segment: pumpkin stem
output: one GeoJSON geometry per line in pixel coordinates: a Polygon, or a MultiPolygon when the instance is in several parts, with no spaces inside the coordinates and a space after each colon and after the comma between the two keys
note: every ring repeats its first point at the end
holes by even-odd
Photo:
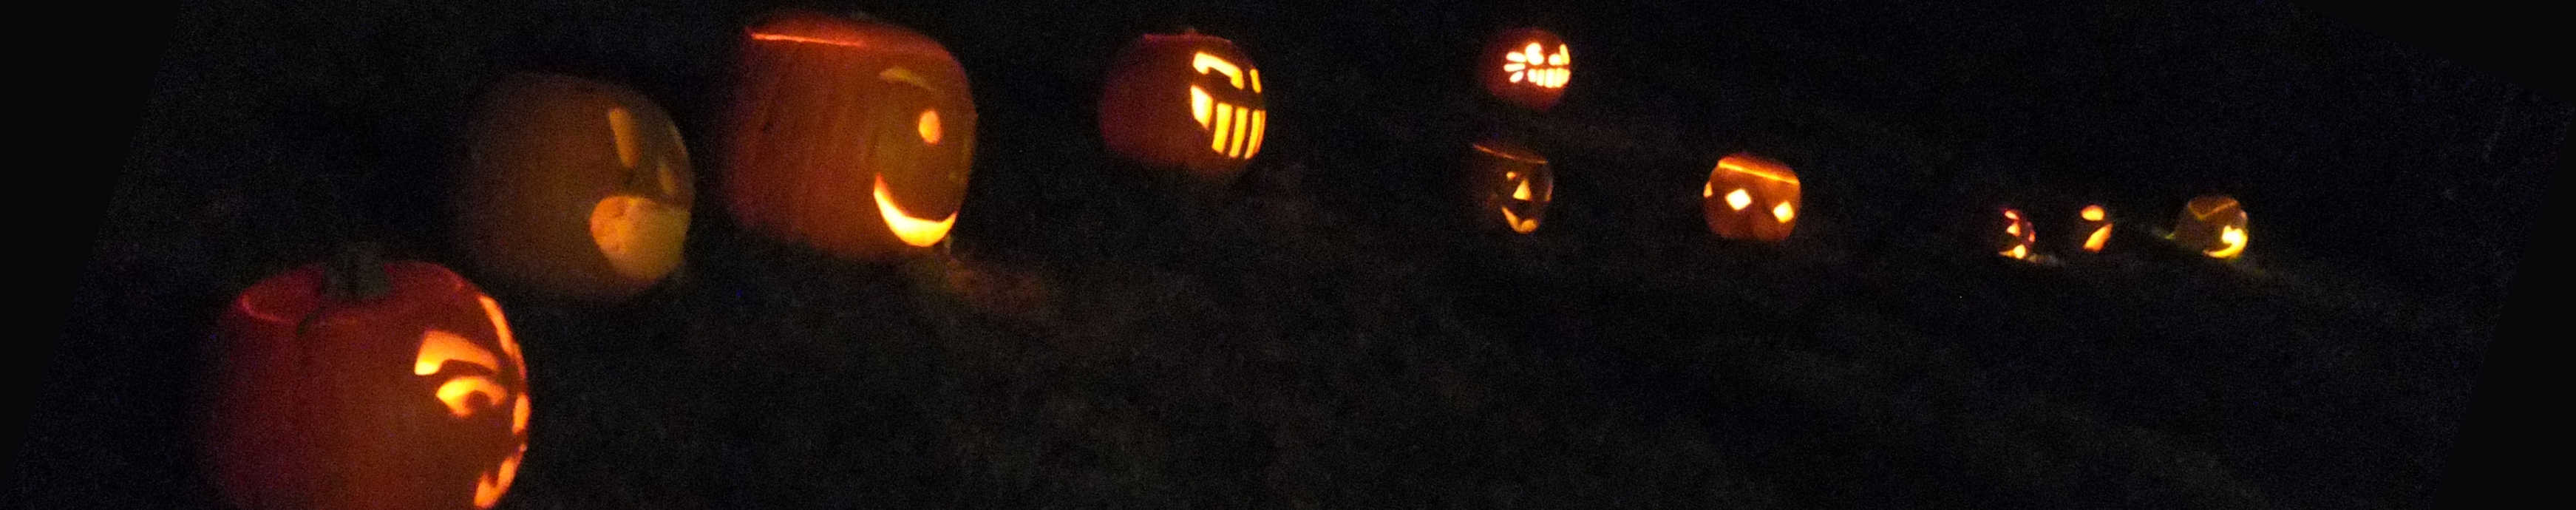
{"type": "Polygon", "coordinates": [[[382,297],[391,292],[391,284],[381,261],[380,248],[372,243],[354,242],[345,245],[327,262],[324,270],[325,284],[323,291],[327,300],[335,302],[368,301],[382,297]]]}

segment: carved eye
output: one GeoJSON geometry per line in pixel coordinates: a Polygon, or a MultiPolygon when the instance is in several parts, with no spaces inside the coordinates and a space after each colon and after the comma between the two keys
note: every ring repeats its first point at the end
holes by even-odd
{"type": "Polygon", "coordinates": [[[926,109],[919,114],[916,124],[918,133],[925,144],[934,145],[938,144],[942,138],[941,123],[936,110],[926,109]]]}

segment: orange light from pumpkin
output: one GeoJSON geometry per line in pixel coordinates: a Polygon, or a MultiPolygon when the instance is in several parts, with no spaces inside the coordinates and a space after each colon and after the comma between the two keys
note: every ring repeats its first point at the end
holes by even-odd
{"type": "MultiPolygon", "coordinates": [[[[617,273],[639,278],[667,273],[678,265],[681,257],[678,247],[685,235],[690,218],[686,210],[664,206],[649,198],[627,195],[613,195],[597,201],[589,217],[589,231],[598,249],[617,273]]],[[[666,172],[660,179],[667,182],[669,178],[666,172]]]]}
{"type": "MultiPolygon", "coordinates": [[[[495,505],[511,484],[527,449],[525,438],[521,437],[521,443],[513,454],[502,461],[496,471],[483,473],[478,479],[473,503],[479,508],[489,508],[495,505]]],[[[497,301],[488,296],[476,296],[495,333],[503,352],[520,375],[524,385],[527,373],[521,349],[497,301]]],[[[512,415],[512,429],[514,434],[524,433],[528,424],[531,405],[527,392],[521,392],[516,399],[512,415]]]]}
{"type": "Polygon", "coordinates": [[[1776,220],[1782,223],[1786,223],[1792,221],[1795,217],[1794,208],[1789,204],[1784,202],[1776,205],[1771,211],[1776,220]]]}
{"type": "Polygon", "coordinates": [[[495,505],[508,488],[515,477],[515,473],[523,459],[526,447],[524,442],[516,452],[502,461],[495,472],[487,472],[478,478],[473,503],[478,508],[489,508],[495,505]]]}
{"type": "Polygon", "coordinates": [[[414,369],[415,375],[426,376],[437,374],[447,361],[458,361],[496,371],[501,367],[498,358],[488,350],[475,346],[468,340],[458,335],[444,331],[431,330],[424,333],[417,355],[414,369]]]}
{"type": "Polygon", "coordinates": [[[1508,80],[1512,83],[1525,83],[1544,88],[1561,88],[1567,83],[1570,73],[1569,67],[1570,55],[1566,45],[1560,44],[1555,54],[1546,54],[1540,42],[1532,41],[1523,50],[1506,53],[1503,70],[1510,73],[1508,80]]]}
{"type": "Polygon", "coordinates": [[[942,239],[954,224],[958,214],[953,212],[943,219],[938,221],[920,220],[903,211],[894,201],[881,174],[874,179],[873,196],[880,212],[891,232],[901,241],[911,246],[928,247],[942,239]]]}
{"type": "MultiPolygon", "coordinates": [[[[1514,232],[1525,234],[1532,232],[1538,227],[1538,220],[1534,218],[1528,219],[1521,218],[1508,207],[1500,207],[1506,222],[1514,232]]],[[[1506,178],[1518,182],[1516,189],[1510,196],[1514,199],[1524,201],[1533,200],[1529,182],[1516,172],[1507,172],[1506,178]]]]}
{"type": "Polygon", "coordinates": [[[2080,211],[2079,216],[2087,222],[2101,222],[2082,244],[2082,249],[2088,252],[2100,252],[2106,245],[2114,225],[2106,221],[2107,215],[2106,210],[2098,204],[2089,204],[2080,211]]]}
{"type": "Polygon", "coordinates": [[[925,144],[934,145],[938,144],[942,137],[941,124],[936,110],[925,109],[919,116],[917,122],[917,131],[925,144]]]}
{"type": "MultiPolygon", "coordinates": [[[[1191,85],[1189,99],[1193,118],[1204,128],[1211,128],[1210,150],[1233,158],[1248,159],[1258,152],[1266,122],[1266,110],[1246,108],[1218,101],[1201,86],[1191,85]]],[[[1246,74],[1250,76],[1250,88],[1256,93],[1260,93],[1260,82],[1257,69],[1247,71],[1220,57],[1203,52],[1193,54],[1192,67],[1202,74],[1211,72],[1225,76],[1231,86],[1237,89],[1246,89],[1246,74]]]]}
{"type": "Polygon", "coordinates": [[[2209,256],[2223,259],[2236,257],[2242,253],[2248,243],[2248,233],[2243,229],[2231,226],[2224,227],[2219,239],[2226,246],[2215,250],[2203,252],[2209,256]]]}
{"type": "Polygon", "coordinates": [[[792,42],[822,44],[857,48],[866,46],[857,42],[823,38],[806,37],[780,34],[753,33],[749,36],[755,40],[792,42]]]}
{"type": "Polygon", "coordinates": [[[1749,206],[1752,201],[1748,191],[1742,188],[1738,188],[1728,194],[1726,198],[1728,205],[1734,210],[1742,210],[1749,206]]]}
{"type": "Polygon", "coordinates": [[[607,119],[611,129],[615,147],[622,166],[631,168],[635,166],[640,156],[634,137],[635,126],[632,114],[624,108],[614,107],[607,110],[607,119]]]}
{"type": "Polygon", "coordinates": [[[1538,226],[1538,221],[1535,219],[1523,219],[1519,217],[1507,207],[1499,207],[1505,218],[1506,222],[1514,232],[1525,234],[1535,231],[1538,226]]]}
{"type": "Polygon", "coordinates": [[[2008,220],[2005,232],[2012,243],[2011,247],[1998,252],[1998,254],[2018,260],[2027,260],[2031,254],[2028,246],[2037,238],[2035,233],[2028,223],[2017,210],[2007,208],[2002,211],[2002,215],[2008,220]]]}

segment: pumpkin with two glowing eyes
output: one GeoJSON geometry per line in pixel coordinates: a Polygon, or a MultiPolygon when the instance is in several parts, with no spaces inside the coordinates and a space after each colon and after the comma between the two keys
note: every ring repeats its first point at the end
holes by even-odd
{"type": "Polygon", "coordinates": [[[1145,34],[1122,49],[1113,62],[1099,104],[1099,129],[1108,150],[1145,165],[1181,169],[1200,182],[1229,183],[1260,150],[1269,120],[1260,70],[1232,41],[1191,31],[1177,35],[1145,34]]]}
{"type": "Polygon", "coordinates": [[[619,300],[653,285],[679,266],[695,194],[689,156],[676,128],[663,110],[640,93],[612,84],[553,74],[516,74],[495,82],[487,91],[467,132],[467,152],[452,201],[460,247],[478,274],[512,289],[526,289],[558,297],[619,300]]]}
{"type": "Polygon", "coordinates": [[[244,508],[489,508],[508,491],[528,447],[529,388],[524,358],[498,303],[464,278],[436,264],[412,261],[368,263],[343,266],[310,265],[262,280],[241,293],[223,313],[213,347],[212,398],[206,406],[202,442],[214,480],[230,504],[244,508]],[[372,291],[335,291],[354,279],[373,280],[372,291]]]}
{"type": "Polygon", "coordinates": [[[1539,28],[1520,28],[1501,33],[1489,43],[1481,55],[1478,74],[1486,91],[1494,97],[1507,103],[1539,111],[1546,111],[1559,101],[1571,76],[1571,59],[1569,46],[1555,34],[1539,28]]]}
{"type": "Polygon", "coordinates": [[[2035,229],[2026,216],[2020,210],[2006,207],[1999,210],[1999,226],[1995,227],[1988,247],[2001,256],[2021,260],[2032,260],[2034,243],[2036,239],[2035,229]]]}
{"type": "Polygon", "coordinates": [[[2204,195],[2187,202],[2177,221],[2171,239],[2185,247],[2219,259],[2234,259],[2242,254],[2248,241],[2247,215],[2236,199],[2225,195],[2204,195]]]}
{"type": "Polygon", "coordinates": [[[1711,231],[1723,238],[1742,241],[1777,242],[1789,236],[1794,229],[1800,205],[1800,183],[1796,174],[1786,165],[1778,161],[1747,153],[1737,153],[1721,158],[1700,192],[1705,218],[1711,231]]]}
{"type": "Polygon", "coordinates": [[[1545,158],[1534,151],[1506,141],[1495,139],[1471,144],[1468,186],[1472,201],[1479,205],[1475,215],[1497,219],[1501,225],[1516,233],[1528,234],[1537,229],[1552,198],[1553,172],[1545,158]]]}
{"type": "Polygon", "coordinates": [[[746,31],[733,90],[734,97],[724,134],[726,175],[723,185],[728,210],[741,228],[774,238],[807,245],[846,259],[891,260],[939,243],[954,225],[967,190],[977,117],[963,68],[940,43],[904,27],[813,12],[793,11],[767,17],[746,31]]]}

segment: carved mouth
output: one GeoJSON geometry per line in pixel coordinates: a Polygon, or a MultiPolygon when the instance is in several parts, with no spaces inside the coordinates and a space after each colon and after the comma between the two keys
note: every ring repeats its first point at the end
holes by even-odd
{"type": "Polygon", "coordinates": [[[688,210],[661,204],[653,199],[629,195],[614,195],[597,201],[592,211],[589,224],[592,239],[616,272],[625,277],[648,280],[657,279],[674,269],[680,263],[680,250],[690,219],[688,210]]]}
{"type": "Polygon", "coordinates": [[[1534,231],[1538,226],[1539,222],[1537,218],[1522,219],[1508,207],[1499,207],[1508,225],[1517,233],[1527,234],[1534,231]]]}
{"type": "Polygon", "coordinates": [[[958,215],[952,211],[946,218],[935,221],[918,219],[905,212],[894,200],[881,174],[874,179],[873,195],[880,213],[892,233],[901,241],[911,246],[926,247],[933,245],[943,238],[953,225],[958,215]]]}

